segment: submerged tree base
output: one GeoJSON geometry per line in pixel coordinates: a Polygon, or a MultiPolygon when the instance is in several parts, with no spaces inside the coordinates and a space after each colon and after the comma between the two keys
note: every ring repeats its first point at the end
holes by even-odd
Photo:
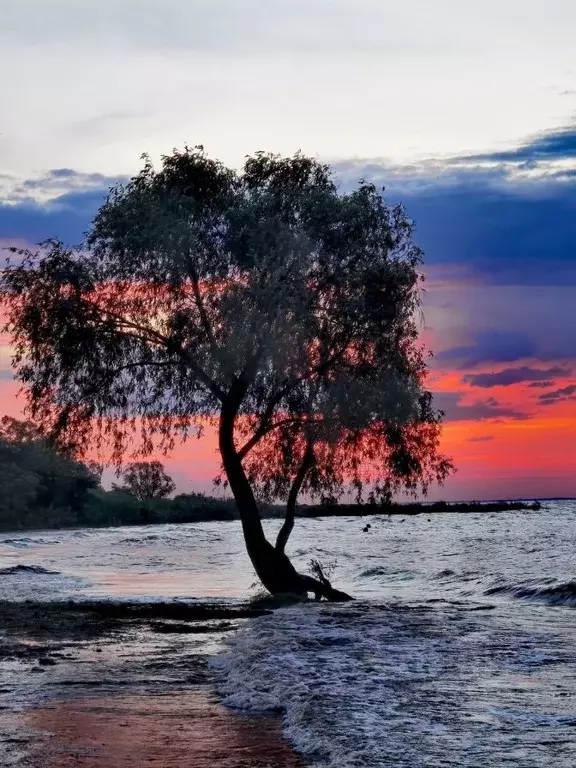
{"type": "Polygon", "coordinates": [[[349,595],[332,587],[319,564],[314,571],[317,577],[299,573],[283,550],[283,546],[274,546],[266,539],[262,530],[244,534],[250,559],[258,577],[265,589],[273,596],[284,595],[295,595],[305,600],[309,593],[313,593],[316,600],[324,599],[333,602],[340,602],[353,599],[349,595]]]}

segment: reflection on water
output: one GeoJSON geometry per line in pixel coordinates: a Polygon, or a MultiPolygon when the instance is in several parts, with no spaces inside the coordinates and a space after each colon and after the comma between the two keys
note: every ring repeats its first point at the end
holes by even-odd
{"type": "Polygon", "coordinates": [[[272,718],[255,719],[227,711],[216,703],[205,691],[172,692],[168,695],[117,695],[110,697],[55,702],[30,713],[27,721],[31,727],[51,734],[40,751],[38,768],[178,768],[298,768],[304,765],[281,739],[281,722],[272,718]]]}

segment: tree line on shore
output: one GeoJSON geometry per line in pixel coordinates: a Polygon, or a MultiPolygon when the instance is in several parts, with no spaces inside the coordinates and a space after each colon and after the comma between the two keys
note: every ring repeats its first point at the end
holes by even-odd
{"type": "MultiPolygon", "coordinates": [[[[72,527],[106,527],[110,526],[238,520],[239,515],[235,501],[230,498],[218,498],[196,492],[179,494],[171,498],[176,486],[159,461],[134,462],[124,467],[120,483],[113,483],[110,491],[101,486],[101,467],[80,461],[58,450],[29,423],[5,416],[0,422],[0,531],[72,527]]],[[[343,504],[326,496],[319,505],[301,504],[298,513],[299,517],[342,516],[359,516],[377,513],[390,514],[413,514],[457,511],[492,512],[539,508],[539,504],[522,502],[463,503],[459,504],[440,502],[429,504],[343,504]]],[[[262,503],[261,513],[263,517],[283,517],[283,506],[262,503]]]]}
{"type": "Polygon", "coordinates": [[[173,498],[167,498],[174,490],[174,485],[158,461],[138,462],[127,465],[121,476],[123,483],[114,483],[111,490],[105,490],[101,484],[101,467],[79,461],[72,456],[58,450],[29,423],[6,416],[0,420],[0,530],[36,529],[70,527],[92,527],[157,523],[185,523],[206,520],[231,520],[239,517],[233,500],[212,498],[201,493],[180,494],[173,498]]]}

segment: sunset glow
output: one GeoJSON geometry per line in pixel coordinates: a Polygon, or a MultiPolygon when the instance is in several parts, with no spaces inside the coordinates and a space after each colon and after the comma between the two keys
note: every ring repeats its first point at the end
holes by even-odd
{"type": "MultiPolygon", "coordinates": [[[[442,359],[442,350],[465,346],[466,338],[474,338],[474,326],[456,326],[454,319],[466,316],[466,307],[457,305],[474,283],[468,281],[429,281],[425,301],[425,316],[433,318],[441,330],[426,325],[422,335],[428,346],[440,348],[439,356],[433,360],[429,383],[436,396],[436,402],[447,412],[441,449],[454,458],[457,472],[443,489],[434,489],[430,495],[432,499],[501,498],[543,496],[568,496],[576,494],[576,401],[573,396],[575,379],[570,359],[520,358],[510,363],[449,366],[442,359]],[[454,311],[442,306],[447,291],[451,293],[454,311]]],[[[220,470],[215,429],[207,427],[201,440],[192,438],[180,445],[167,457],[160,456],[177,482],[179,491],[201,490],[208,492],[213,490],[212,481],[220,470]]],[[[4,334],[0,339],[0,400],[2,413],[17,416],[23,415],[24,397],[16,397],[19,386],[10,378],[9,367],[10,349],[8,336],[4,334]]]]}
{"type": "MultiPolygon", "coordinates": [[[[111,186],[127,181],[140,167],[141,152],[149,152],[153,163],[174,147],[204,145],[208,154],[237,169],[247,154],[262,150],[289,155],[298,150],[331,164],[340,190],[347,193],[362,179],[381,187],[389,204],[402,203],[415,222],[415,241],[424,250],[426,277],[420,339],[433,353],[429,385],[446,414],[442,450],[452,455],[458,471],[433,497],[450,499],[532,496],[576,496],[576,141],[573,51],[574,3],[559,3],[558,13],[544,14],[536,3],[488,4],[487,8],[443,0],[437,5],[338,2],[332,12],[310,13],[306,3],[247,4],[241,13],[234,4],[174,4],[174,11],[124,12],[118,4],[106,3],[117,34],[108,57],[105,26],[94,22],[97,4],[62,3],[54,10],[38,0],[12,3],[10,22],[0,33],[8,109],[0,138],[0,246],[30,247],[53,236],[71,246],[80,242],[111,186]]],[[[209,490],[218,466],[214,436],[208,431],[203,439],[178,446],[165,462],[181,490],[209,490]]],[[[24,401],[15,397],[7,334],[0,336],[0,414],[21,415],[24,401]]],[[[134,293],[136,317],[146,312],[134,293]]]]}

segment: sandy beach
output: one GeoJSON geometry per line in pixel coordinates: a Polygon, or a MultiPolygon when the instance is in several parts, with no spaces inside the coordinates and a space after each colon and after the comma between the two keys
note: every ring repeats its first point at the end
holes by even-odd
{"type": "Polygon", "coordinates": [[[49,606],[29,603],[1,603],[2,631],[0,642],[0,752],[3,766],[23,768],[200,768],[218,766],[225,768],[301,768],[304,764],[282,739],[280,717],[249,717],[227,709],[218,702],[208,661],[226,631],[232,631],[249,616],[259,614],[254,609],[207,606],[141,605],[54,604],[49,606]]]}

